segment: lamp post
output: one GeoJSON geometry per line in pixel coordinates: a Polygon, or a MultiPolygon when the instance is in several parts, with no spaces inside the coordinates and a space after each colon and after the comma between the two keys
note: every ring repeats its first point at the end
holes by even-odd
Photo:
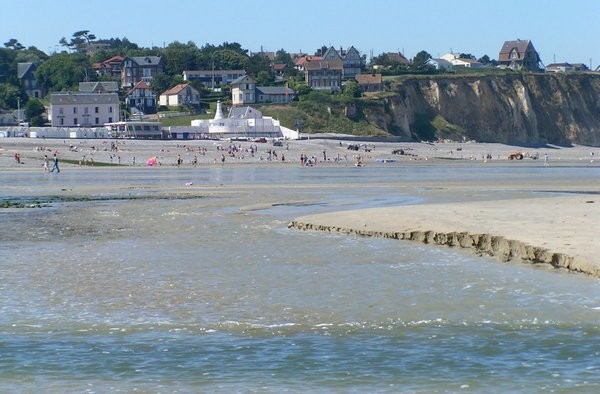
{"type": "Polygon", "coordinates": [[[17,122],[19,126],[21,122],[20,111],[20,97],[18,97],[17,100],[18,107],[17,114],[17,122]]]}

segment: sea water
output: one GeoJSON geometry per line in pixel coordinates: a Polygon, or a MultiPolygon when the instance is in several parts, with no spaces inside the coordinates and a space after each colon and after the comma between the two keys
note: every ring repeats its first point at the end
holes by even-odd
{"type": "Polygon", "coordinates": [[[595,179],[595,170],[583,169],[454,168],[450,170],[431,167],[299,168],[224,167],[199,169],[63,170],[60,175],[10,171],[0,175],[0,193],[5,200],[25,195],[44,196],[90,189],[90,200],[49,199],[50,203],[40,208],[3,209],[0,218],[0,392],[320,392],[600,392],[600,284],[596,278],[540,267],[473,256],[469,252],[402,241],[289,230],[286,224],[299,215],[356,208],[528,195],[526,180],[595,179]],[[435,190],[436,181],[478,184],[484,177],[491,185],[505,180],[524,187],[505,191],[476,189],[467,196],[435,190]],[[168,191],[188,191],[192,197],[177,198],[168,191]]]}

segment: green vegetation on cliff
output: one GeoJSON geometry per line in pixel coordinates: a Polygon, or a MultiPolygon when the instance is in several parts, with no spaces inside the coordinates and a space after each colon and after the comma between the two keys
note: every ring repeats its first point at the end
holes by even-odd
{"type": "Polygon", "coordinates": [[[279,120],[283,126],[294,129],[299,125],[300,131],[304,133],[339,133],[366,136],[373,136],[390,135],[367,120],[362,110],[365,105],[365,101],[360,99],[353,99],[343,95],[333,95],[322,92],[311,92],[305,96],[301,96],[300,101],[283,106],[268,105],[260,108],[265,116],[271,116],[279,120]]]}

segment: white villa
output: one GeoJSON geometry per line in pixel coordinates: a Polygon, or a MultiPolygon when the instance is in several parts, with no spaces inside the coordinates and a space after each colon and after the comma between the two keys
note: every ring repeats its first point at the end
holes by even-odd
{"type": "Polygon", "coordinates": [[[175,138],[179,139],[190,138],[212,138],[216,139],[237,138],[274,138],[299,139],[299,134],[297,131],[281,126],[279,121],[270,117],[264,117],[260,111],[254,108],[248,106],[238,107],[232,107],[229,113],[228,117],[224,117],[222,110],[221,103],[217,101],[217,107],[213,119],[192,120],[191,127],[183,127],[171,128],[171,135],[175,138]]]}

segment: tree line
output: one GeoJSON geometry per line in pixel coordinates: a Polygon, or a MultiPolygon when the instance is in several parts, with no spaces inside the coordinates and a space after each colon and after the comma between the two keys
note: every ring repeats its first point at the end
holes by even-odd
{"type": "MultiPolygon", "coordinates": [[[[206,44],[199,48],[192,40],[185,43],[175,41],[164,47],[141,47],[125,38],[99,39],[87,29],[75,32],[69,39],[62,37],[59,42],[62,50],[48,55],[34,46],[25,47],[15,38],[9,39],[0,50],[0,109],[16,109],[20,103],[27,111],[28,105],[35,109],[34,113],[44,106],[36,100],[29,98],[20,84],[17,75],[17,64],[24,62],[34,63],[38,66],[35,75],[41,90],[47,93],[59,91],[77,90],[79,82],[86,81],[111,80],[111,76],[98,76],[92,66],[114,56],[130,57],[137,56],[158,56],[162,58],[164,72],[153,79],[152,88],[158,94],[183,81],[182,74],[184,70],[225,70],[229,69],[242,70],[256,79],[259,85],[269,85],[274,83],[275,79],[272,63],[285,64],[284,79],[288,86],[301,93],[307,93],[310,89],[304,83],[304,77],[295,69],[292,55],[283,49],[276,51],[273,62],[262,53],[251,53],[238,43],[224,42],[220,45],[206,44]],[[94,45],[95,51],[87,51],[94,45]]],[[[400,64],[382,54],[371,59],[371,64],[381,64],[388,72],[405,73],[436,72],[426,66],[427,60],[432,57],[425,51],[420,51],[409,64],[400,64]]],[[[327,49],[326,45],[315,50],[314,55],[322,55],[327,49]]],[[[205,88],[194,82],[189,82],[202,93],[205,88]]],[[[356,87],[351,83],[349,95],[356,95],[356,87]]],[[[484,63],[490,60],[485,56],[484,63]]]]}

